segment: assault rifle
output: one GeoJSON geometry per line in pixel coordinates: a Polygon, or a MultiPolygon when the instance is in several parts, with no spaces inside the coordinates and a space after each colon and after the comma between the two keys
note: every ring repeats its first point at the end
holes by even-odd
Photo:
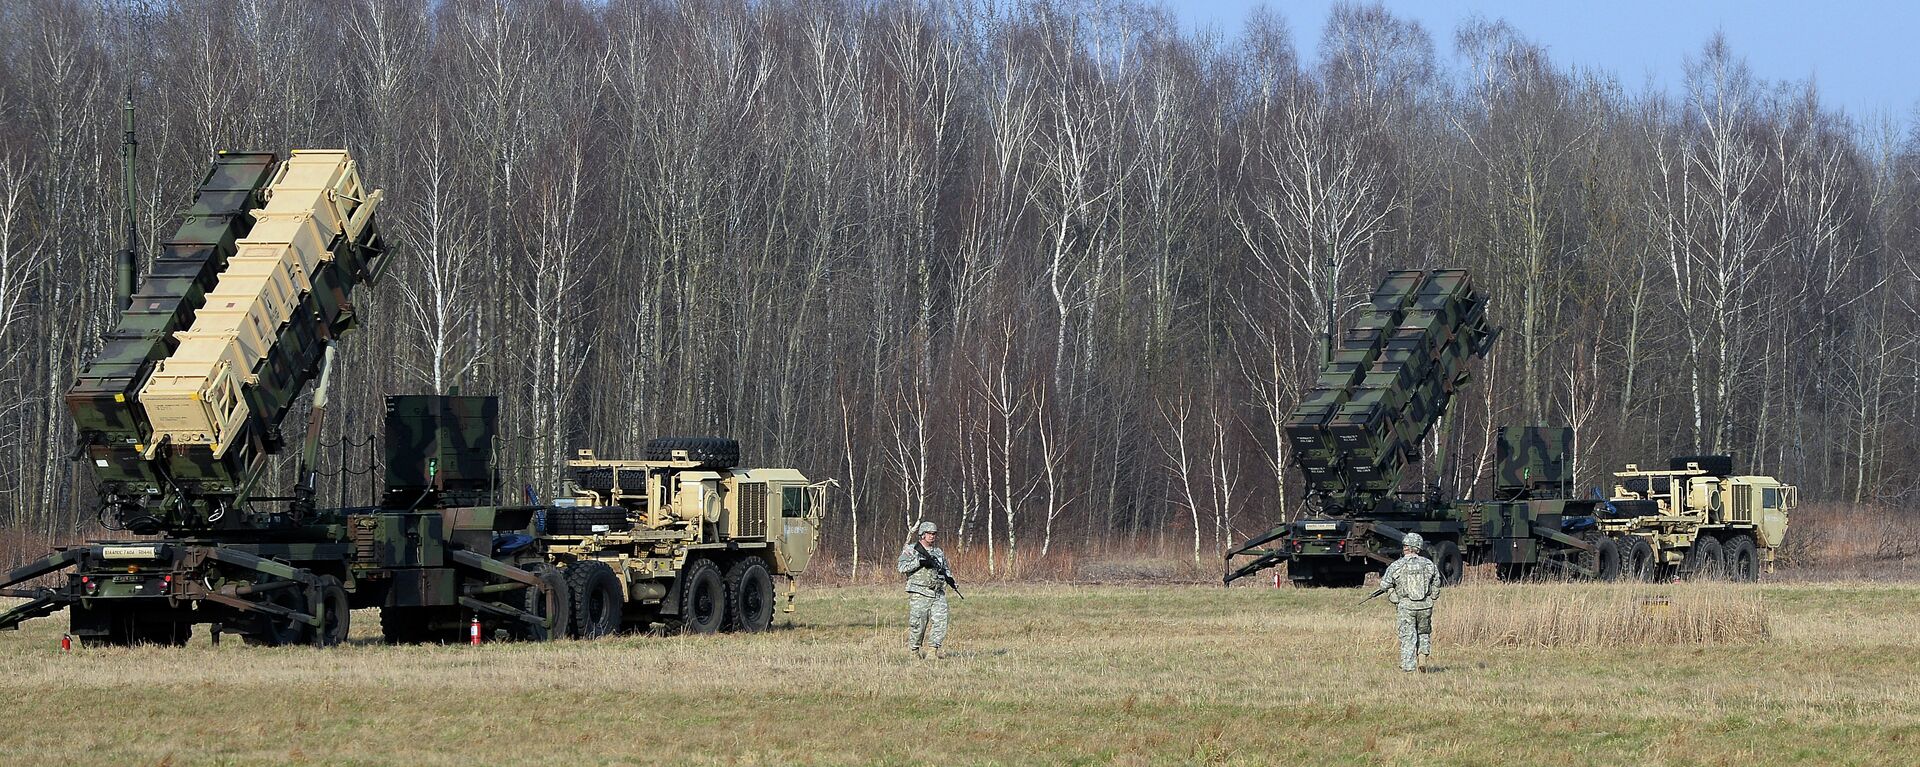
{"type": "Polygon", "coordinates": [[[929,552],[917,538],[914,541],[914,546],[919,555],[921,567],[934,569],[945,584],[961,599],[965,599],[955,580],[946,566],[929,552]]]}
{"type": "Polygon", "coordinates": [[[1367,602],[1384,594],[1390,590],[1390,587],[1381,587],[1370,594],[1359,602],[1358,604],[1363,605],[1367,602]]]}

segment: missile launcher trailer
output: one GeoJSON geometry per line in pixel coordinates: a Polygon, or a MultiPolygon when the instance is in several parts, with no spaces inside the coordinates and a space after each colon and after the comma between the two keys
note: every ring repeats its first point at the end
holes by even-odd
{"type": "Polygon", "coordinates": [[[382,508],[314,509],[311,471],[335,338],[354,325],[353,291],[375,280],[387,254],[373,217],[383,194],[366,188],[346,151],[308,150],[279,161],[270,153],[225,153],[216,158],[178,232],[166,242],[146,283],[122,299],[122,320],[67,393],[79,434],[78,452],[99,479],[102,524],[146,539],[87,542],[7,572],[0,594],[27,600],[0,614],[0,630],[68,607],[74,636],[89,644],[184,643],[197,623],[262,644],[336,644],[346,638],[352,607],[381,607],[384,633],[393,640],[452,638],[463,615],[532,639],[565,634],[570,604],[563,575],[546,563],[533,544],[534,508],[492,506],[491,443],[497,409],[490,398],[400,397],[388,401],[388,495],[382,508]],[[260,496],[255,486],[284,445],[279,428],[291,405],[312,384],[316,391],[294,491],[287,496],[260,496]],[[64,573],[64,582],[39,587],[22,585],[64,573]]]}
{"type": "Polygon", "coordinates": [[[1787,513],[1795,501],[1794,489],[1767,477],[1732,476],[1730,458],[1678,459],[1668,472],[1641,472],[1629,466],[1611,500],[1579,497],[1573,481],[1573,432],[1565,428],[1507,427],[1498,432],[1494,499],[1462,500],[1398,491],[1404,469],[1416,460],[1419,442],[1444,412],[1453,392],[1466,381],[1465,363],[1486,353],[1497,333],[1484,324],[1485,302],[1460,271],[1390,272],[1353,328],[1346,331],[1311,389],[1284,426],[1306,486],[1308,513],[1256,537],[1229,553],[1226,583],[1284,562],[1291,580],[1304,586],[1358,586],[1368,572],[1380,572],[1399,555],[1402,536],[1420,532],[1445,582],[1458,582],[1468,564],[1492,563],[1500,578],[1515,579],[1541,575],[1588,578],[1732,577],[1752,580],[1784,535],[1787,513]],[[1234,557],[1253,557],[1235,568],[1234,557]]]}
{"type": "Polygon", "coordinates": [[[574,594],[574,634],[585,639],[659,622],[689,633],[766,630],[771,624],[775,602],[774,577],[787,579],[788,613],[792,611],[793,578],[805,569],[816,546],[825,486],[791,469],[737,469],[738,447],[732,440],[709,438],[663,438],[648,443],[646,461],[600,460],[587,450],[569,463],[574,493],[544,515],[542,545],[552,563],[563,566],[574,594]]]}

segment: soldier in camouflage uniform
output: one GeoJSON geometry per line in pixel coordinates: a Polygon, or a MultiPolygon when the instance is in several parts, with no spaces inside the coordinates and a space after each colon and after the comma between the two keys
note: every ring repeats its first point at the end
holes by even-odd
{"type": "Polygon", "coordinates": [[[904,546],[898,560],[898,571],[907,575],[906,587],[909,597],[909,651],[924,659],[923,645],[930,648],[934,659],[943,657],[941,648],[948,626],[948,607],[945,595],[945,584],[939,575],[940,569],[949,567],[943,551],[934,545],[938,529],[931,521],[922,521],[914,528],[920,547],[924,547],[937,566],[925,561],[912,541],[904,546]]]}
{"type": "Polygon", "coordinates": [[[1424,541],[1418,533],[1409,533],[1403,539],[1403,555],[1390,565],[1381,577],[1379,586],[1397,607],[1398,629],[1401,652],[1401,671],[1416,672],[1424,658],[1431,655],[1432,612],[1440,590],[1440,576],[1437,566],[1419,553],[1424,541]]]}

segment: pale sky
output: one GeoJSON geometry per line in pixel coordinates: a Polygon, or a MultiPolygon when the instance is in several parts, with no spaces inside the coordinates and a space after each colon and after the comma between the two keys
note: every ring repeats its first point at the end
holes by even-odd
{"type": "MultiPolygon", "coordinates": [[[[1585,3],[1553,0],[1385,0],[1384,5],[1397,16],[1418,21],[1426,28],[1441,61],[1455,61],[1452,37],[1459,23],[1475,15],[1507,21],[1526,38],[1546,47],[1557,64],[1611,71],[1629,91],[1638,92],[1647,84],[1678,94],[1683,84],[1683,58],[1695,55],[1716,30],[1723,31],[1733,52],[1745,58],[1756,77],[1770,81],[1815,80],[1828,107],[1842,108],[1857,120],[1883,113],[1906,122],[1920,105],[1920,3],[1867,0],[1801,2],[1710,0],[1603,0],[1585,3]]],[[[1303,62],[1314,61],[1331,0],[1161,0],[1192,29],[1210,26],[1233,38],[1250,10],[1263,4],[1286,19],[1303,62]]]]}

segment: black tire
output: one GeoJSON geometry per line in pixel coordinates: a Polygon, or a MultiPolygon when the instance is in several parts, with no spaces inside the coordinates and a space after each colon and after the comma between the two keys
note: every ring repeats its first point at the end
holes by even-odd
{"type": "Polygon", "coordinates": [[[550,641],[565,637],[571,629],[571,611],[572,601],[566,576],[558,569],[544,562],[532,562],[521,567],[540,578],[546,588],[527,588],[522,591],[521,609],[540,617],[550,619],[545,626],[531,624],[515,619],[510,634],[527,641],[550,641]]]}
{"type": "Polygon", "coordinates": [[[192,624],[182,621],[168,621],[152,622],[143,628],[140,641],[156,645],[176,647],[185,645],[192,637],[192,624]]]}
{"type": "Polygon", "coordinates": [[[431,643],[449,644],[466,641],[465,628],[451,625],[459,622],[459,610],[455,608],[405,607],[383,607],[380,612],[380,623],[383,639],[389,644],[408,644],[431,643]],[[434,628],[436,623],[441,624],[439,628],[434,628]]]}
{"type": "Polygon", "coordinates": [[[1649,582],[1657,579],[1659,568],[1655,563],[1654,557],[1655,553],[1650,542],[1639,536],[1630,536],[1623,540],[1624,545],[1621,549],[1622,574],[1626,579],[1644,582],[1649,582]]]}
{"type": "Polygon", "coordinates": [[[710,437],[664,437],[651,440],[646,445],[646,461],[674,461],[674,451],[684,451],[688,459],[699,463],[699,469],[727,469],[738,465],[740,453],[738,442],[730,438],[710,437]]]}
{"type": "Polygon", "coordinates": [[[1442,586],[1456,586],[1464,577],[1464,562],[1457,544],[1449,540],[1441,540],[1434,544],[1434,561],[1439,571],[1442,586]]]}
{"type": "Polygon", "coordinates": [[[379,619],[382,636],[385,643],[395,645],[428,642],[428,622],[425,608],[393,607],[381,607],[379,619]]]}
{"type": "Polygon", "coordinates": [[[1733,457],[1729,455],[1691,455],[1687,456],[1675,456],[1670,459],[1670,471],[1685,471],[1689,462],[1697,464],[1702,471],[1710,475],[1724,477],[1733,475],[1733,457]]]}
{"type": "Polygon", "coordinates": [[[351,609],[347,594],[338,577],[329,575],[323,577],[318,590],[320,600],[325,607],[325,614],[322,624],[317,631],[312,632],[316,647],[328,647],[344,644],[347,640],[350,633],[351,609]]]}
{"type": "Polygon", "coordinates": [[[1610,500],[1611,512],[1604,506],[1600,506],[1600,511],[1607,517],[1616,519],[1641,517],[1658,515],[1658,502],[1653,500],[1628,499],[1610,500]]]}
{"type": "Polygon", "coordinates": [[[1586,553],[1582,558],[1582,565],[1593,572],[1592,578],[1599,581],[1613,581],[1618,579],[1621,571],[1620,554],[1616,542],[1611,538],[1597,532],[1590,532],[1582,536],[1583,540],[1593,546],[1593,551],[1586,553]]]}
{"type": "Polygon", "coordinates": [[[1689,576],[1690,580],[1717,580],[1723,577],[1722,557],[1724,548],[1719,540],[1705,535],[1699,535],[1687,556],[1689,576]]]}
{"type": "Polygon", "coordinates": [[[571,636],[580,639],[594,639],[614,634],[620,630],[623,618],[624,594],[619,578],[610,566],[598,560],[580,560],[565,569],[572,602],[571,615],[572,619],[571,636]]]}
{"type": "Polygon", "coordinates": [[[749,556],[730,566],[726,577],[727,597],[727,612],[724,630],[729,631],[763,632],[771,626],[775,600],[773,583],[770,570],[764,560],[757,556],[749,556]]]}
{"type": "MultiPolygon", "coordinates": [[[[278,618],[264,614],[256,614],[253,618],[253,626],[243,637],[244,642],[251,645],[268,646],[304,645],[311,641],[312,627],[296,620],[278,618]]],[[[296,586],[277,589],[266,593],[261,601],[300,612],[308,612],[307,589],[296,586]]]]}
{"type": "Polygon", "coordinates": [[[604,532],[623,532],[633,529],[633,522],[624,508],[566,508],[551,508],[544,512],[543,533],[551,535],[591,535],[597,532],[594,527],[605,526],[604,532]]]}
{"type": "Polygon", "coordinates": [[[717,565],[710,559],[696,558],[687,564],[682,576],[678,621],[680,634],[714,634],[725,625],[727,597],[726,584],[717,565]]]}
{"type": "Polygon", "coordinates": [[[1746,582],[1756,581],[1758,577],[1757,553],[1754,541],[1750,536],[1742,534],[1729,539],[1723,548],[1723,568],[1727,577],[1735,581],[1746,582]]]}

